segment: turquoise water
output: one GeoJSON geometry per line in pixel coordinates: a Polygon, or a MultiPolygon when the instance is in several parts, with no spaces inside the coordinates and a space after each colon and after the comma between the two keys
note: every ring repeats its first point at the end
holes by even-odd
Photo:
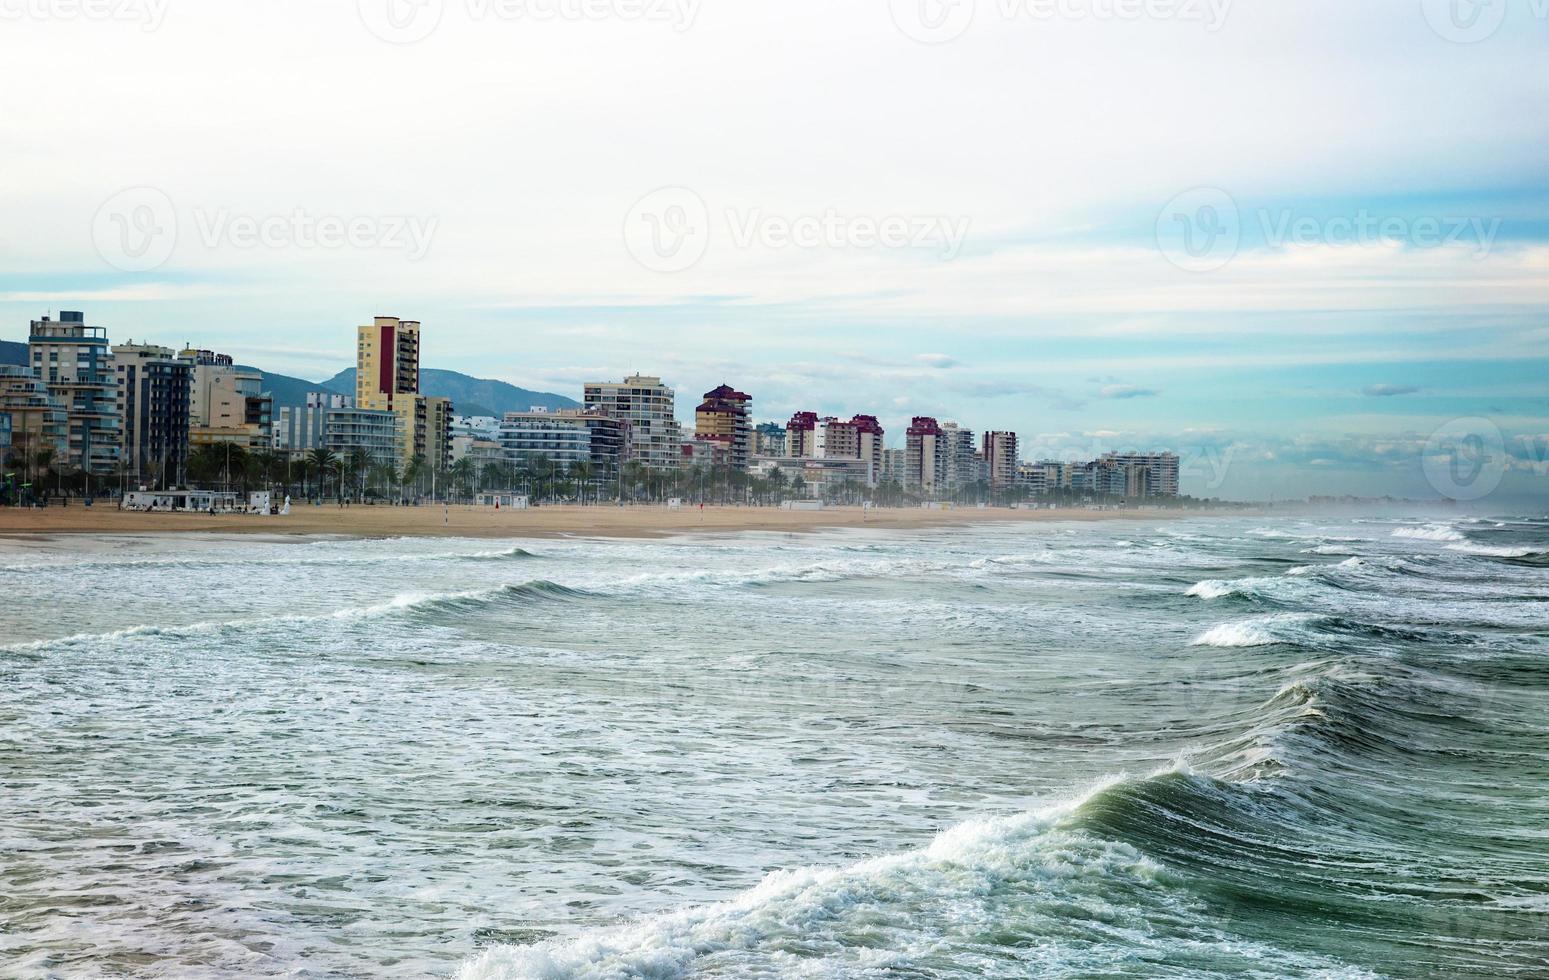
{"type": "Polygon", "coordinates": [[[660,542],[78,538],[0,543],[0,976],[924,977],[1131,976],[1549,977],[1549,520],[1211,520],[995,525],[949,530],[680,538],[660,542]]]}

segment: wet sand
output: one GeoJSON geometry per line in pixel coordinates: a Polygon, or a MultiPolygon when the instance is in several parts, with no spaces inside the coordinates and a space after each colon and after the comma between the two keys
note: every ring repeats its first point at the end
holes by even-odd
{"type": "Polygon", "coordinates": [[[830,508],[822,511],[791,511],[768,507],[716,506],[671,510],[664,506],[548,506],[523,510],[465,505],[416,507],[295,505],[288,516],[222,515],[124,512],[111,505],[75,506],[40,509],[0,508],[0,536],[74,534],[137,534],[161,532],[201,532],[282,535],[513,537],[548,537],[566,535],[613,537],[655,537],[705,531],[804,531],[834,527],[920,528],[950,526],[963,523],[1127,519],[1162,520],[1202,513],[1169,509],[1106,511],[1079,509],[1029,510],[960,508],[955,510],[830,508]]]}

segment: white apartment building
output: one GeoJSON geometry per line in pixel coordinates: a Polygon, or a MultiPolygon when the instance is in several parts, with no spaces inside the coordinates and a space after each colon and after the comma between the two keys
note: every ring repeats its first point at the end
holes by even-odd
{"type": "Polygon", "coordinates": [[[680,426],[675,417],[675,392],[655,376],[633,375],[618,383],[604,382],[587,383],[584,388],[585,408],[599,411],[613,418],[629,423],[632,447],[628,458],[640,461],[654,470],[675,470],[680,464],[682,439],[680,426]]]}

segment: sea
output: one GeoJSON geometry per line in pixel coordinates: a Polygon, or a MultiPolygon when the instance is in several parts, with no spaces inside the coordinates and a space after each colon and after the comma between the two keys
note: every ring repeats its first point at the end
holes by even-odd
{"type": "Polygon", "coordinates": [[[1003,523],[908,531],[851,529],[634,540],[287,539],[255,536],[68,536],[0,541],[0,977],[888,978],[1165,977],[1549,977],[1549,518],[1506,515],[1462,518],[1246,517],[1003,523]]]}

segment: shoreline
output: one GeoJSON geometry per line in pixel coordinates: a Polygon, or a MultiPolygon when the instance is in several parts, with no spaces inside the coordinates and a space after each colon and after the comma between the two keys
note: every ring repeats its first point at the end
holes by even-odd
{"type": "Polygon", "coordinates": [[[548,506],[526,510],[503,509],[466,505],[409,507],[310,505],[302,503],[285,517],[239,514],[146,513],[99,507],[0,508],[0,541],[23,539],[36,535],[245,534],[285,537],[330,536],[358,538],[402,537],[535,538],[570,536],[613,538],[657,538],[701,532],[769,531],[798,533],[837,528],[881,528],[904,529],[949,527],[964,524],[1117,520],[1170,520],[1184,517],[1241,515],[1252,509],[1211,511],[1152,508],[1118,511],[1071,509],[1029,510],[963,508],[948,510],[836,507],[818,511],[789,511],[772,507],[730,506],[687,507],[675,511],[659,505],[548,506]]]}

